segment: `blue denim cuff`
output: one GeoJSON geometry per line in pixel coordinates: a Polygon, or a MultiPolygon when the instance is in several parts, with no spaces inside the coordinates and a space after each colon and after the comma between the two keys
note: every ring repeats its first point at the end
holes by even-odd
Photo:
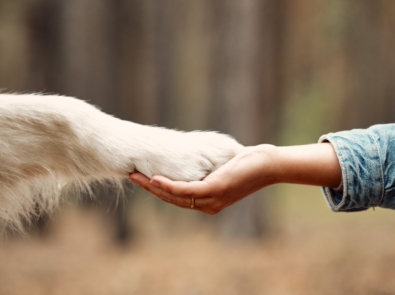
{"type": "Polygon", "coordinates": [[[337,155],[342,171],[342,185],[339,190],[323,186],[322,191],[329,206],[334,212],[348,212],[365,210],[371,207],[380,206],[383,201],[384,191],[384,183],[383,170],[379,144],[374,133],[369,130],[355,129],[355,130],[332,133],[322,136],[318,142],[330,142],[333,146],[337,155]]]}

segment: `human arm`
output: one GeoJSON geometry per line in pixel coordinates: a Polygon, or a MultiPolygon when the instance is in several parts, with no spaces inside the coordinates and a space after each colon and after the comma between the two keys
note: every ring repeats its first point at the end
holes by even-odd
{"type": "Polygon", "coordinates": [[[295,147],[274,148],[268,145],[247,148],[222,167],[200,182],[187,183],[179,182],[172,182],[160,176],[155,176],[151,182],[141,174],[132,174],[131,179],[164,200],[186,208],[191,202],[191,197],[198,198],[207,198],[202,211],[208,213],[216,213],[253,192],[269,185],[282,182],[320,185],[328,205],[334,212],[346,212],[359,211],[378,206],[384,208],[395,209],[395,124],[374,125],[367,129],[357,129],[332,133],[323,136],[319,139],[320,144],[295,147]],[[339,188],[339,165],[342,183],[339,188]],[[261,153],[257,151],[262,147],[261,153]],[[160,188],[154,186],[155,182],[160,188]]]}
{"type": "Polygon", "coordinates": [[[331,144],[327,143],[316,144],[300,146],[278,147],[271,145],[261,145],[245,148],[233,159],[201,181],[186,182],[172,181],[162,176],[154,176],[151,180],[139,173],[131,174],[130,180],[157,196],[162,200],[183,208],[190,208],[192,198],[194,198],[194,209],[209,214],[215,214],[219,212],[256,191],[273,184],[280,183],[292,183],[336,187],[341,184],[341,171],[337,157],[331,144]]]}

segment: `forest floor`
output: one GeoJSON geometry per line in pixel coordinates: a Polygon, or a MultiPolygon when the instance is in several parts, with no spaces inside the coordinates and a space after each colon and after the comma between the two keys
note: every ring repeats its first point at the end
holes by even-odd
{"type": "Polygon", "coordinates": [[[204,227],[182,235],[157,235],[142,237],[123,247],[117,246],[109,237],[109,232],[99,214],[83,213],[77,210],[66,213],[45,238],[32,237],[29,241],[11,239],[0,246],[0,295],[28,295],[125,294],[170,294],[174,295],[225,294],[315,295],[355,294],[364,295],[384,295],[395,294],[395,224],[388,222],[371,223],[351,223],[326,226],[308,225],[290,225],[263,240],[247,241],[227,241],[216,237],[204,227]]]}

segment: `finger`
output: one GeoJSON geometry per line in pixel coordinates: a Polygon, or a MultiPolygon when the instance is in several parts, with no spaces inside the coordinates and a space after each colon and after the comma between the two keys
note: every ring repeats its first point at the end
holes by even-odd
{"type": "Polygon", "coordinates": [[[187,209],[191,209],[204,212],[205,213],[211,214],[212,209],[215,201],[212,197],[200,198],[189,197],[181,196],[183,197],[173,195],[154,186],[147,189],[162,200],[173,205],[183,208],[187,209]],[[193,208],[192,206],[193,203],[193,208]]]}
{"type": "Polygon", "coordinates": [[[195,206],[194,206],[196,209],[203,210],[206,208],[212,208],[215,201],[213,198],[209,197],[205,198],[196,198],[194,201],[195,206]]]}
{"type": "Polygon", "coordinates": [[[154,195],[160,199],[165,202],[184,209],[191,209],[205,213],[211,215],[213,215],[219,212],[219,210],[213,209],[213,205],[214,199],[210,198],[198,198],[194,199],[194,206],[195,207],[191,208],[192,198],[181,197],[172,195],[165,191],[153,185],[147,177],[139,173],[134,173],[130,178],[133,183],[137,184],[154,195]]]}
{"type": "Polygon", "coordinates": [[[198,198],[202,198],[209,197],[216,191],[216,187],[211,185],[209,182],[204,181],[193,181],[189,182],[179,181],[173,181],[165,177],[161,176],[154,176],[151,181],[152,185],[153,185],[175,196],[186,198],[192,198],[190,197],[198,198]]]}
{"type": "Polygon", "coordinates": [[[129,180],[133,183],[138,185],[144,189],[163,199],[165,196],[166,198],[168,193],[167,193],[164,191],[155,186],[152,185],[150,179],[144,175],[140,173],[134,173],[130,175],[129,180]]]}
{"type": "Polygon", "coordinates": [[[212,199],[210,198],[195,198],[191,197],[187,198],[185,197],[175,196],[163,191],[160,189],[156,187],[151,187],[153,188],[150,188],[151,193],[155,194],[157,197],[166,202],[179,207],[186,209],[191,209],[195,210],[202,211],[203,207],[204,206],[208,206],[212,203],[212,199]]]}
{"type": "Polygon", "coordinates": [[[149,178],[140,173],[135,173],[130,176],[130,180],[135,183],[142,187],[144,189],[150,192],[162,200],[166,202],[182,208],[190,208],[192,203],[192,199],[190,198],[185,198],[177,196],[171,195],[171,194],[152,184],[149,178]]]}
{"type": "Polygon", "coordinates": [[[169,198],[162,199],[162,200],[173,205],[186,209],[190,209],[198,211],[201,211],[205,213],[212,214],[209,212],[216,211],[218,210],[212,208],[213,204],[213,199],[211,198],[197,198],[197,199],[190,197],[192,198],[188,198],[173,196],[169,198]],[[193,208],[192,206],[193,203],[193,208]]]}
{"type": "Polygon", "coordinates": [[[166,202],[179,207],[187,209],[197,209],[196,204],[196,199],[192,200],[192,198],[186,198],[175,196],[172,195],[167,193],[163,193],[158,196],[160,199],[166,202]],[[193,208],[192,206],[193,203],[193,208]]]}
{"type": "Polygon", "coordinates": [[[149,183],[149,178],[142,174],[143,173],[136,172],[129,175],[129,181],[135,184],[139,185],[140,182],[144,182],[148,181],[149,183]]]}

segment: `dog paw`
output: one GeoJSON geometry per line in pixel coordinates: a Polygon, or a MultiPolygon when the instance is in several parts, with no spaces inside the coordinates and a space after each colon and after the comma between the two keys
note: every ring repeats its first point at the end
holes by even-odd
{"type": "Polygon", "coordinates": [[[174,180],[180,180],[187,181],[200,180],[223,165],[241,151],[243,146],[231,137],[227,135],[211,132],[195,131],[186,133],[172,130],[161,129],[161,134],[156,137],[155,149],[153,149],[143,157],[135,160],[135,169],[150,178],[155,175],[162,175],[174,180]]]}

